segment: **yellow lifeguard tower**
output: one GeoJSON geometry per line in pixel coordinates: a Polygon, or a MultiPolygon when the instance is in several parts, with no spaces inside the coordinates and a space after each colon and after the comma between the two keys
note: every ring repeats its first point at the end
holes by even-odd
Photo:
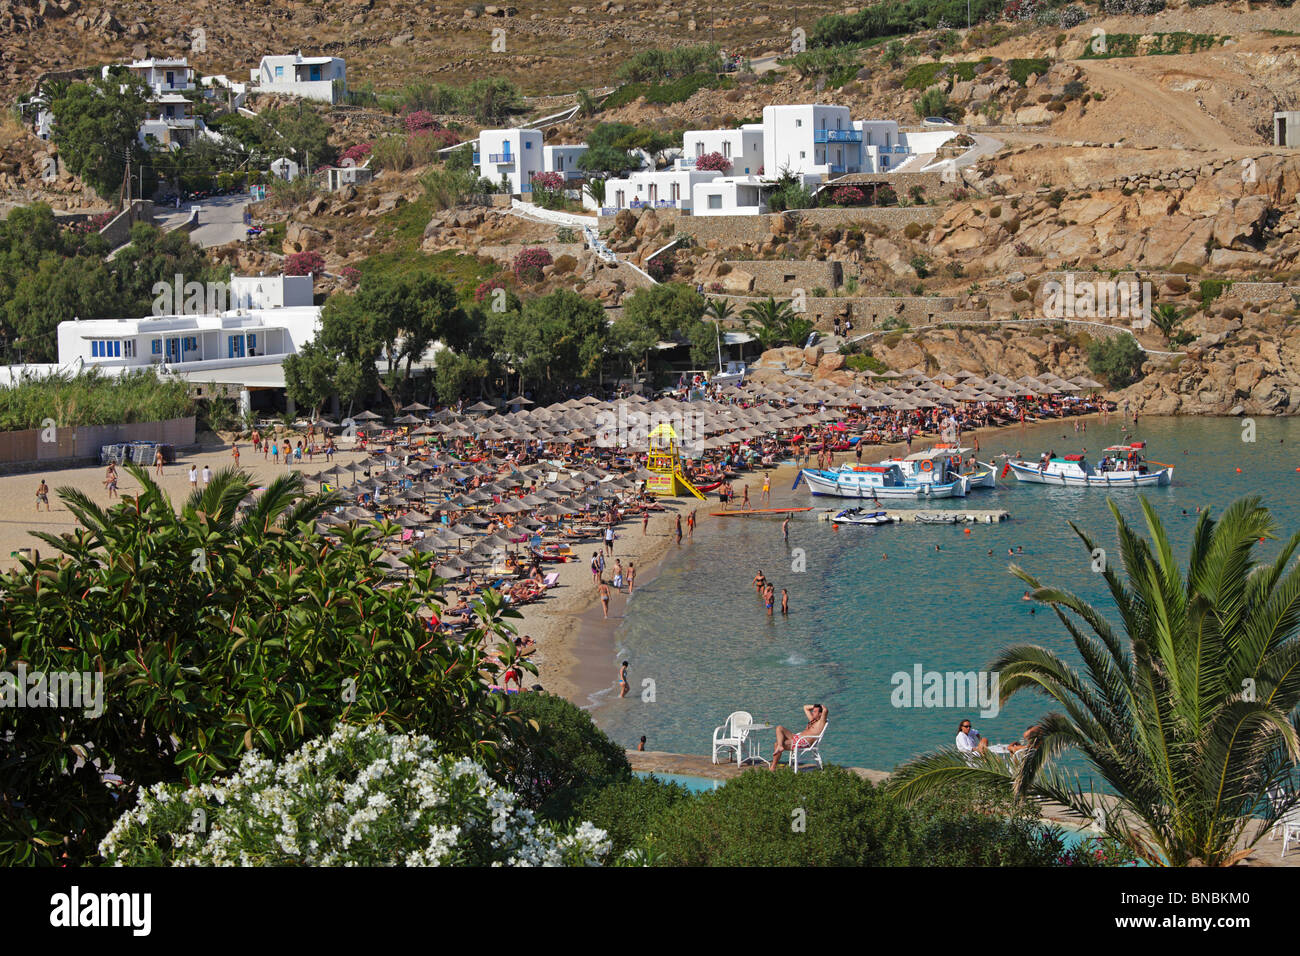
{"type": "Polygon", "coordinates": [[[705,496],[687,480],[682,469],[676,434],[670,424],[662,423],[653,429],[648,436],[649,448],[646,468],[652,473],[647,480],[647,491],[653,495],[678,497],[690,494],[703,501],[705,496]]]}

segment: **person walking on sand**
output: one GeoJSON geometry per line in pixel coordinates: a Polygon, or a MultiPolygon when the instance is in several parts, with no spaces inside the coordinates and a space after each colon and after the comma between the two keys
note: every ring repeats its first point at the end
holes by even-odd
{"type": "Polygon", "coordinates": [[[154,462],[155,475],[158,477],[162,477],[164,473],[164,457],[161,448],[155,451],[154,462]]]}
{"type": "Polygon", "coordinates": [[[626,574],[626,580],[629,597],[633,593],[635,581],[635,570],[634,563],[629,561],[626,574]]]}
{"type": "Polygon", "coordinates": [[[609,585],[601,581],[598,586],[598,591],[600,599],[602,603],[603,618],[607,620],[610,600],[610,590],[609,585]]]}
{"type": "Polygon", "coordinates": [[[232,458],[233,458],[235,467],[238,468],[240,461],[240,451],[237,443],[232,443],[232,458]]]}
{"type": "Polygon", "coordinates": [[[765,506],[770,505],[770,491],[771,489],[770,474],[765,472],[761,492],[761,501],[765,506]]]}
{"type": "Polygon", "coordinates": [[[627,676],[627,671],[630,663],[624,660],[621,665],[619,674],[620,698],[626,698],[629,688],[627,676]]]}
{"type": "Polygon", "coordinates": [[[191,465],[188,475],[192,493],[197,491],[198,483],[198,473],[197,466],[191,465]]]}
{"type": "Polygon", "coordinates": [[[649,518],[649,513],[648,511],[643,514],[643,536],[647,535],[648,524],[649,518]]]}
{"type": "Polygon", "coordinates": [[[209,486],[212,477],[212,473],[210,468],[206,463],[202,472],[202,484],[205,489],[209,486]]]}
{"type": "Polygon", "coordinates": [[[680,514],[677,514],[675,520],[675,534],[676,544],[680,547],[683,535],[681,518],[680,514]]]}
{"type": "Polygon", "coordinates": [[[696,522],[696,511],[694,508],[688,516],[687,525],[688,538],[693,539],[693,533],[696,522]]]}
{"type": "Polygon", "coordinates": [[[743,499],[742,497],[742,510],[750,510],[750,501],[748,487],[747,483],[742,486],[743,499]]]}
{"type": "Polygon", "coordinates": [[[277,466],[279,463],[279,454],[280,450],[278,441],[273,441],[271,447],[272,460],[277,466]]]}
{"type": "Polygon", "coordinates": [[[44,504],[47,512],[51,510],[48,498],[49,492],[49,488],[44,479],[42,478],[36,490],[36,511],[39,512],[41,504],[44,504]]]}
{"type": "Polygon", "coordinates": [[[612,556],[614,552],[614,531],[612,519],[607,526],[604,533],[604,548],[612,556]]]}
{"type": "Polygon", "coordinates": [[[261,448],[264,457],[264,461],[268,459],[271,443],[270,441],[263,439],[261,448]]]}
{"type": "Polygon", "coordinates": [[[118,497],[117,491],[118,479],[116,468],[114,463],[110,462],[107,468],[105,478],[103,482],[108,492],[109,500],[118,497]]]}
{"type": "Polygon", "coordinates": [[[601,572],[602,568],[599,553],[593,552],[591,563],[591,568],[593,576],[593,583],[598,586],[601,584],[601,572]]]}

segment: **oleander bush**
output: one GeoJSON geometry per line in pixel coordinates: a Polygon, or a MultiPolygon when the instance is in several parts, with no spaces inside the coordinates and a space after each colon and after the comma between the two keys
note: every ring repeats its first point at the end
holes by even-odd
{"type": "Polygon", "coordinates": [[[386,733],[382,728],[339,725],[330,736],[314,739],[279,763],[252,751],[244,756],[234,774],[194,787],[159,784],[140,794],[135,808],[123,813],[100,845],[100,854],[109,865],[144,866],[572,866],[600,864],[608,854],[609,840],[602,831],[586,823],[560,828],[538,822],[517,796],[494,781],[482,765],[469,758],[448,755],[428,736],[386,733]]]}

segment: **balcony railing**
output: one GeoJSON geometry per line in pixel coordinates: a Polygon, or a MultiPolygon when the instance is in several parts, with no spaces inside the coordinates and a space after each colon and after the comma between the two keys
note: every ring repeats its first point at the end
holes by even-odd
{"type": "Polygon", "coordinates": [[[862,143],[862,132],[857,130],[832,130],[820,129],[814,131],[814,143],[862,143]]]}
{"type": "Polygon", "coordinates": [[[896,145],[892,147],[892,152],[896,154],[907,154],[909,151],[908,147],[904,145],[896,145]]]}
{"type": "Polygon", "coordinates": [[[841,163],[840,164],[832,163],[828,165],[829,169],[832,174],[844,174],[846,171],[846,165],[841,163]]]}
{"type": "Polygon", "coordinates": [[[515,154],[508,153],[489,154],[489,162],[493,164],[509,164],[514,162],[515,154]]]}

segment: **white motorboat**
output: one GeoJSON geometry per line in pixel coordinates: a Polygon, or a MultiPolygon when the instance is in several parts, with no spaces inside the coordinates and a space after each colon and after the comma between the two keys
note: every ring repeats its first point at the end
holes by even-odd
{"type": "Polygon", "coordinates": [[[1126,445],[1116,445],[1106,448],[1104,458],[1095,466],[1090,468],[1083,454],[1073,454],[1060,457],[1045,454],[1036,462],[1012,459],[1007,465],[1019,481],[1068,487],[1081,487],[1115,489],[1150,487],[1170,484],[1174,470],[1172,466],[1147,460],[1144,453],[1145,442],[1136,442],[1126,445]]]}

